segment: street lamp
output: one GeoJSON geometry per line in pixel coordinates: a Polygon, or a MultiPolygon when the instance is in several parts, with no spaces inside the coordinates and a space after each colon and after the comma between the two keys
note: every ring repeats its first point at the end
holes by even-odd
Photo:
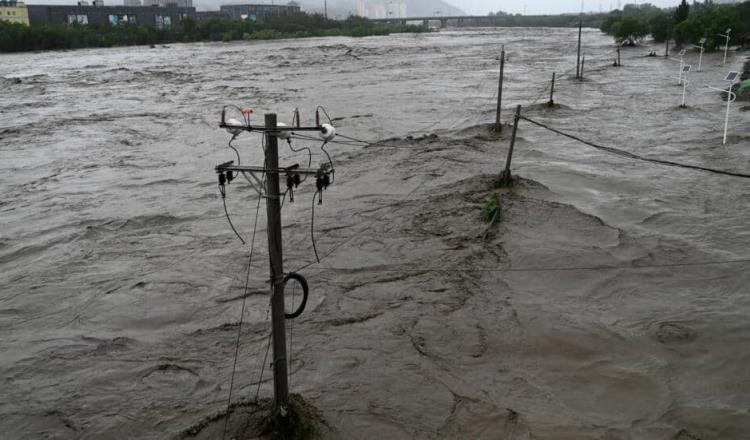
{"type": "Polygon", "coordinates": [[[682,71],[684,75],[683,85],[682,100],[681,108],[686,108],[686,91],[689,83],[688,80],[688,75],[691,69],[691,65],[684,65],[682,71]]]}
{"type": "Polygon", "coordinates": [[[679,52],[680,60],[679,76],[678,80],[678,84],[682,86],[683,78],[683,69],[685,64],[684,63],[684,55],[686,54],[686,50],[684,49],[679,52]]]}
{"type": "Polygon", "coordinates": [[[718,34],[718,35],[726,38],[726,41],[724,55],[724,60],[723,64],[725,65],[726,64],[728,48],[729,43],[730,39],[731,28],[726,29],[726,34],[718,34]]]}
{"type": "Polygon", "coordinates": [[[736,94],[732,92],[733,85],[740,78],[740,73],[736,71],[730,71],[727,75],[724,80],[728,83],[728,87],[726,90],[710,86],[708,86],[709,89],[718,90],[716,91],[726,92],[727,96],[727,106],[725,118],[725,123],[723,140],[723,144],[726,144],[727,138],[729,115],[731,104],[733,102],[736,100],[736,94]]]}
{"type": "Polygon", "coordinates": [[[704,47],[705,43],[707,40],[706,38],[702,38],[699,43],[699,45],[692,45],[695,47],[700,49],[700,55],[699,59],[698,72],[701,72],[702,61],[702,57],[705,49],[704,47]]]}

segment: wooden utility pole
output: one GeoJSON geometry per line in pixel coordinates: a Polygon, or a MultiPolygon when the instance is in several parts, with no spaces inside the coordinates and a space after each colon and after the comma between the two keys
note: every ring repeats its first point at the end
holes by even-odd
{"type": "Polygon", "coordinates": [[[620,52],[621,50],[619,46],[617,48],[617,67],[620,67],[621,65],[621,54],[620,52]]]}
{"type": "Polygon", "coordinates": [[[265,114],[265,124],[266,132],[265,167],[267,171],[266,183],[267,229],[272,293],[271,297],[273,348],[274,395],[276,408],[280,409],[280,415],[285,416],[288,406],[288,383],[285,329],[284,280],[282,253],[282,238],[278,156],[277,117],[275,113],[265,114]]]}
{"type": "Polygon", "coordinates": [[[499,133],[502,129],[501,122],[502,95],[503,89],[504,69],[505,59],[505,54],[504,45],[502,45],[500,61],[499,83],[498,88],[498,94],[496,114],[495,130],[499,133]]]}
{"type": "Polygon", "coordinates": [[[500,176],[499,183],[501,187],[508,187],[512,185],[512,177],[510,169],[514,147],[517,131],[518,126],[521,114],[521,110],[522,106],[518,104],[514,117],[514,121],[510,145],[504,169],[500,176]]]}
{"type": "Polygon", "coordinates": [[[557,73],[553,72],[551,83],[550,98],[548,104],[549,108],[554,106],[554,98],[555,80],[556,74],[557,73]]]}
{"type": "Polygon", "coordinates": [[[666,39],[666,46],[665,57],[669,57],[669,48],[670,36],[668,35],[666,39]]]}
{"type": "Polygon", "coordinates": [[[581,49],[582,27],[582,19],[579,23],[578,45],[577,54],[577,55],[576,78],[580,78],[581,73],[580,69],[581,53],[581,49]]]}

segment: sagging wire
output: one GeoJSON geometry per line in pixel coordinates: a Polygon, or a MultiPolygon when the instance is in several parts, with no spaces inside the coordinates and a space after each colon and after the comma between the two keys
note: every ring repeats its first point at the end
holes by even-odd
{"type": "MultiPolygon", "coordinates": [[[[314,233],[314,224],[315,202],[316,198],[321,191],[319,188],[314,194],[312,198],[311,209],[311,224],[310,231],[313,248],[315,256],[317,263],[320,263],[320,259],[317,250],[315,238],[314,233]]],[[[319,204],[323,202],[319,201],[319,204]]]]}
{"type": "MultiPolygon", "coordinates": [[[[297,153],[307,150],[308,154],[308,163],[307,168],[311,167],[312,161],[312,153],[310,148],[308,147],[302,147],[298,149],[295,149],[292,145],[292,138],[291,136],[287,139],[287,143],[289,147],[292,152],[297,153]]],[[[305,176],[305,177],[301,179],[299,183],[300,183],[304,182],[307,178],[307,176],[305,176]]]]}
{"type": "Polygon", "coordinates": [[[239,233],[235,227],[228,212],[226,201],[226,184],[230,183],[234,179],[234,175],[231,171],[227,171],[226,176],[223,172],[218,174],[218,182],[219,190],[221,195],[224,212],[227,220],[232,230],[244,246],[246,244],[245,240],[241,237],[239,233]]]}
{"type": "Polygon", "coordinates": [[[613,147],[609,147],[585,140],[579,137],[562,131],[545,124],[529,118],[525,116],[520,116],[521,119],[559,135],[569,138],[596,149],[607,152],[611,154],[630,159],[643,161],[668,166],[696,170],[735,177],[746,178],[750,178],[750,173],[745,173],[735,172],[688,164],[685,164],[667,160],[646,157],[613,147]]]}
{"type": "Polygon", "coordinates": [[[318,105],[316,109],[316,121],[320,126],[319,122],[319,118],[318,111],[322,111],[328,120],[329,124],[333,125],[333,123],[332,119],[329,115],[325,108],[321,105],[318,105]]]}
{"type": "Polygon", "coordinates": [[[249,256],[246,272],[246,277],[243,298],[236,342],[234,359],[227,404],[226,416],[222,439],[226,438],[226,434],[231,414],[231,401],[233,390],[233,385],[235,376],[240,344],[240,341],[245,312],[247,295],[249,284],[250,272],[254,250],[254,245],[256,236],[260,205],[263,198],[259,196],[257,203],[249,256]]]}
{"type": "Polygon", "coordinates": [[[241,165],[241,162],[240,155],[236,147],[233,146],[233,142],[239,135],[239,133],[235,134],[233,134],[231,139],[229,140],[228,145],[236,154],[237,158],[237,165],[241,165]]]}
{"type": "MultiPolygon", "coordinates": [[[[335,179],[335,169],[334,169],[331,157],[327,151],[326,152],[325,146],[327,145],[328,141],[324,141],[321,146],[320,148],[325,154],[328,159],[330,170],[330,176],[331,174],[330,182],[325,181],[325,186],[327,189],[327,186],[334,183],[335,179]]],[[[327,174],[326,177],[327,179],[327,174]]]]}

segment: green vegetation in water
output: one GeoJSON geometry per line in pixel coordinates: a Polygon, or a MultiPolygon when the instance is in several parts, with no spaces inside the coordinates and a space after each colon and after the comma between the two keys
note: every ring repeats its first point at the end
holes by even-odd
{"type": "Polygon", "coordinates": [[[482,219],[487,223],[491,225],[496,225],[501,221],[502,217],[501,208],[501,204],[499,198],[497,194],[493,194],[488,200],[481,214],[482,219]]]}
{"type": "Polygon", "coordinates": [[[319,417],[314,408],[307,404],[301,396],[297,394],[290,394],[288,410],[286,417],[282,417],[278,409],[273,410],[267,431],[273,440],[310,440],[320,438],[320,430],[318,424],[319,417]]]}
{"type": "Polygon", "coordinates": [[[411,25],[376,23],[364,18],[352,17],[342,21],[328,19],[319,14],[310,14],[301,13],[288,16],[269,19],[265,22],[217,20],[197,22],[188,17],[174,27],[159,29],[147,26],[136,26],[124,24],[114,26],[78,25],[60,25],[30,26],[0,21],[0,52],[14,52],[40,50],[74,49],[92,47],[103,47],[165,44],[179,42],[257,40],[330,36],[344,36],[359,37],[397,33],[416,33],[429,31],[428,27],[411,25]]]}
{"type": "Polygon", "coordinates": [[[718,35],[731,28],[730,45],[741,44],[746,46],[750,45],[747,36],[750,31],[750,0],[737,4],[727,4],[719,5],[708,2],[688,4],[687,0],[680,0],[675,8],[661,9],[648,3],[638,5],[628,4],[621,10],[612,11],[600,26],[602,31],[613,36],[618,43],[629,45],[633,45],[649,35],[657,42],[664,42],[668,39],[674,39],[677,45],[697,44],[702,38],[706,38],[705,46],[708,51],[723,47],[726,40],[718,35]]]}

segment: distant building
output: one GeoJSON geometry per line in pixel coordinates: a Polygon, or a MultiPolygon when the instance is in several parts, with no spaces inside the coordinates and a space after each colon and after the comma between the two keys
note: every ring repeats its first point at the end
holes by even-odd
{"type": "Polygon", "coordinates": [[[199,11],[194,16],[195,20],[199,22],[213,21],[217,20],[224,21],[231,20],[230,14],[220,11],[199,11]]]}
{"type": "Polygon", "coordinates": [[[9,0],[0,0],[0,20],[20,24],[29,25],[29,16],[27,8],[23,1],[9,0]]]}
{"type": "Polygon", "coordinates": [[[90,6],[82,5],[27,5],[29,21],[32,26],[53,24],[102,25],[144,25],[159,28],[167,28],[177,24],[185,18],[195,16],[195,8],[191,7],[125,6],[90,6]]]}
{"type": "Polygon", "coordinates": [[[128,6],[133,7],[142,6],[142,4],[140,0],[124,0],[124,6],[128,6]]]}
{"type": "Polygon", "coordinates": [[[394,18],[407,18],[407,8],[405,0],[389,0],[385,1],[369,0],[358,0],[357,5],[357,14],[361,17],[373,19],[394,18]]]}
{"type": "Polygon", "coordinates": [[[360,17],[366,18],[368,15],[367,9],[367,5],[365,0],[358,0],[357,3],[357,15],[360,17]]]}
{"type": "Polygon", "coordinates": [[[272,17],[285,16],[301,12],[300,5],[291,2],[287,5],[253,4],[220,5],[220,11],[229,15],[232,20],[252,20],[250,21],[263,20],[272,17]]]}
{"type": "Polygon", "coordinates": [[[171,7],[179,7],[188,8],[193,6],[192,0],[142,0],[142,5],[145,6],[171,7]]]}
{"type": "Polygon", "coordinates": [[[387,15],[385,5],[382,3],[379,2],[370,4],[369,13],[368,18],[379,19],[387,18],[387,15]]]}

